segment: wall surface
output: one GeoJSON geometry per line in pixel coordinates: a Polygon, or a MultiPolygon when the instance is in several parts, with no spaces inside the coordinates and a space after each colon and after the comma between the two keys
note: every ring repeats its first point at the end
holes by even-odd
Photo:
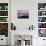
{"type": "MultiPolygon", "coordinates": [[[[44,38],[39,38],[38,35],[38,28],[37,30],[38,26],[38,17],[37,19],[38,15],[38,3],[46,3],[46,0],[11,0],[11,22],[15,24],[13,25],[16,25],[16,29],[18,29],[15,31],[19,32],[19,30],[23,30],[24,33],[24,31],[29,29],[29,26],[34,25],[35,28],[33,32],[36,32],[32,34],[34,35],[32,36],[34,36],[32,40],[33,41],[32,45],[33,43],[33,46],[44,46],[43,39],[44,38]],[[29,19],[18,19],[17,16],[17,10],[22,10],[20,9],[24,10],[22,9],[26,10],[25,9],[27,10],[28,8],[29,12],[29,19]],[[36,38],[36,36],[37,36],[37,37],[36,38]]],[[[26,32],[25,31],[25,33],[26,33],[26,32]]]]}
{"type": "Polygon", "coordinates": [[[17,30],[27,30],[29,27],[30,26],[33,24],[33,25],[37,25],[34,23],[37,23],[37,2],[28,0],[18,0],[20,1],[16,0],[12,0],[11,3],[11,17],[12,15],[11,19],[12,21],[10,22],[13,22],[16,26],[17,30]],[[29,19],[18,19],[17,16],[17,10],[29,10],[29,19]],[[31,4],[31,2],[32,2],[32,3],[31,4]],[[35,18],[36,18],[36,19],[35,20],[35,18]]]}
{"type": "Polygon", "coordinates": [[[46,0],[45,1],[43,0],[44,1],[40,0],[39,1],[37,0],[11,0],[11,14],[12,18],[11,16],[11,22],[15,24],[18,31],[19,30],[26,30],[30,27],[28,26],[34,25],[37,29],[37,22],[39,21],[37,21],[38,9],[38,3],[42,2],[41,3],[43,2],[44,4],[46,0]],[[17,16],[17,10],[29,10],[29,19],[18,19],[17,16]]]}

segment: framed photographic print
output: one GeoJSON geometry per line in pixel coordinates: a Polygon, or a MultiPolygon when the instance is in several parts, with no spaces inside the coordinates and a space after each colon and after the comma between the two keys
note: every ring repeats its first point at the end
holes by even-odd
{"type": "Polygon", "coordinates": [[[22,18],[27,19],[29,18],[29,10],[17,10],[17,18],[22,19],[22,18]]]}

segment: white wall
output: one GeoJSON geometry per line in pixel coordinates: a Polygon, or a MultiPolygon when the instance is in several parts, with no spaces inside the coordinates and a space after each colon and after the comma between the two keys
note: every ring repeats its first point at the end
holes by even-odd
{"type": "Polygon", "coordinates": [[[32,23],[37,29],[37,21],[38,23],[37,19],[38,11],[37,12],[38,8],[38,3],[42,2],[40,3],[44,2],[42,3],[46,2],[46,0],[11,0],[11,22],[15,24],[18,31],[19,29],[24,30],[25,30],[29,28],[30,25],[31,27],[32,23]],[[17,16],[17,10],[22,10],[20,9],[25,9],[29,10],[29,19],[18,19],[17,16]]]}
{"type": "Polygon", "coordinates": [[[29,0],[12,0],[11,3],[11,17],[12,15],[11,19],[12,21],[10,22],[13,22],[16,26],[17,29],[22,29],[20,30],[24,29],[23,30],[29,28],[29,25],[30,27],[33,23],[35,26],[35,21],[37,24],[36,20],[37,22],[37,2],[29,0]],[[17,16],[17,10],[22,10],[20,9],[25,9],[29,10],[29,19],[18,19],[17,16]],[[35,18],[36,18],[36,19],[35,20],[35,18]],[[26,28],[26,27],[27,27],[28,28],[26,28]]]}
{"type": "MultiPolygon", "coordinates": [[[[37,30],[37,27],[38,27],[38,20],[37,20],[38,18],[37,17],[38,17],[38,3],[46,3],[46,0],[11,0],[11,22],[14,23],[14,25],[16,25],[17,30],[16,31],[18,30],[27,30],[29,26],[31,26],[33,24],[35,26],[35,29],[34,32],[36,32],[35,34],[33,33],[33,36],[38,36],[38,30],[37,30]],[[29,10],[29,19],[19,19],[17,18],[17,10],[20,10],[20,9],[28,9],[29,10]]],[[[38,45],[38,43],[40,44],[41,43],[43,44],[43,40],[41,40],[42,38],[37,38],[37,37],[35,38],[35,37],[33,38],[33,46],[41,46],[41,45],[38,45]],[[37,39],[37,40],[36,40],[37,39]]],[[[19,32],[19,31],[18,31],[19,32]]]]}

